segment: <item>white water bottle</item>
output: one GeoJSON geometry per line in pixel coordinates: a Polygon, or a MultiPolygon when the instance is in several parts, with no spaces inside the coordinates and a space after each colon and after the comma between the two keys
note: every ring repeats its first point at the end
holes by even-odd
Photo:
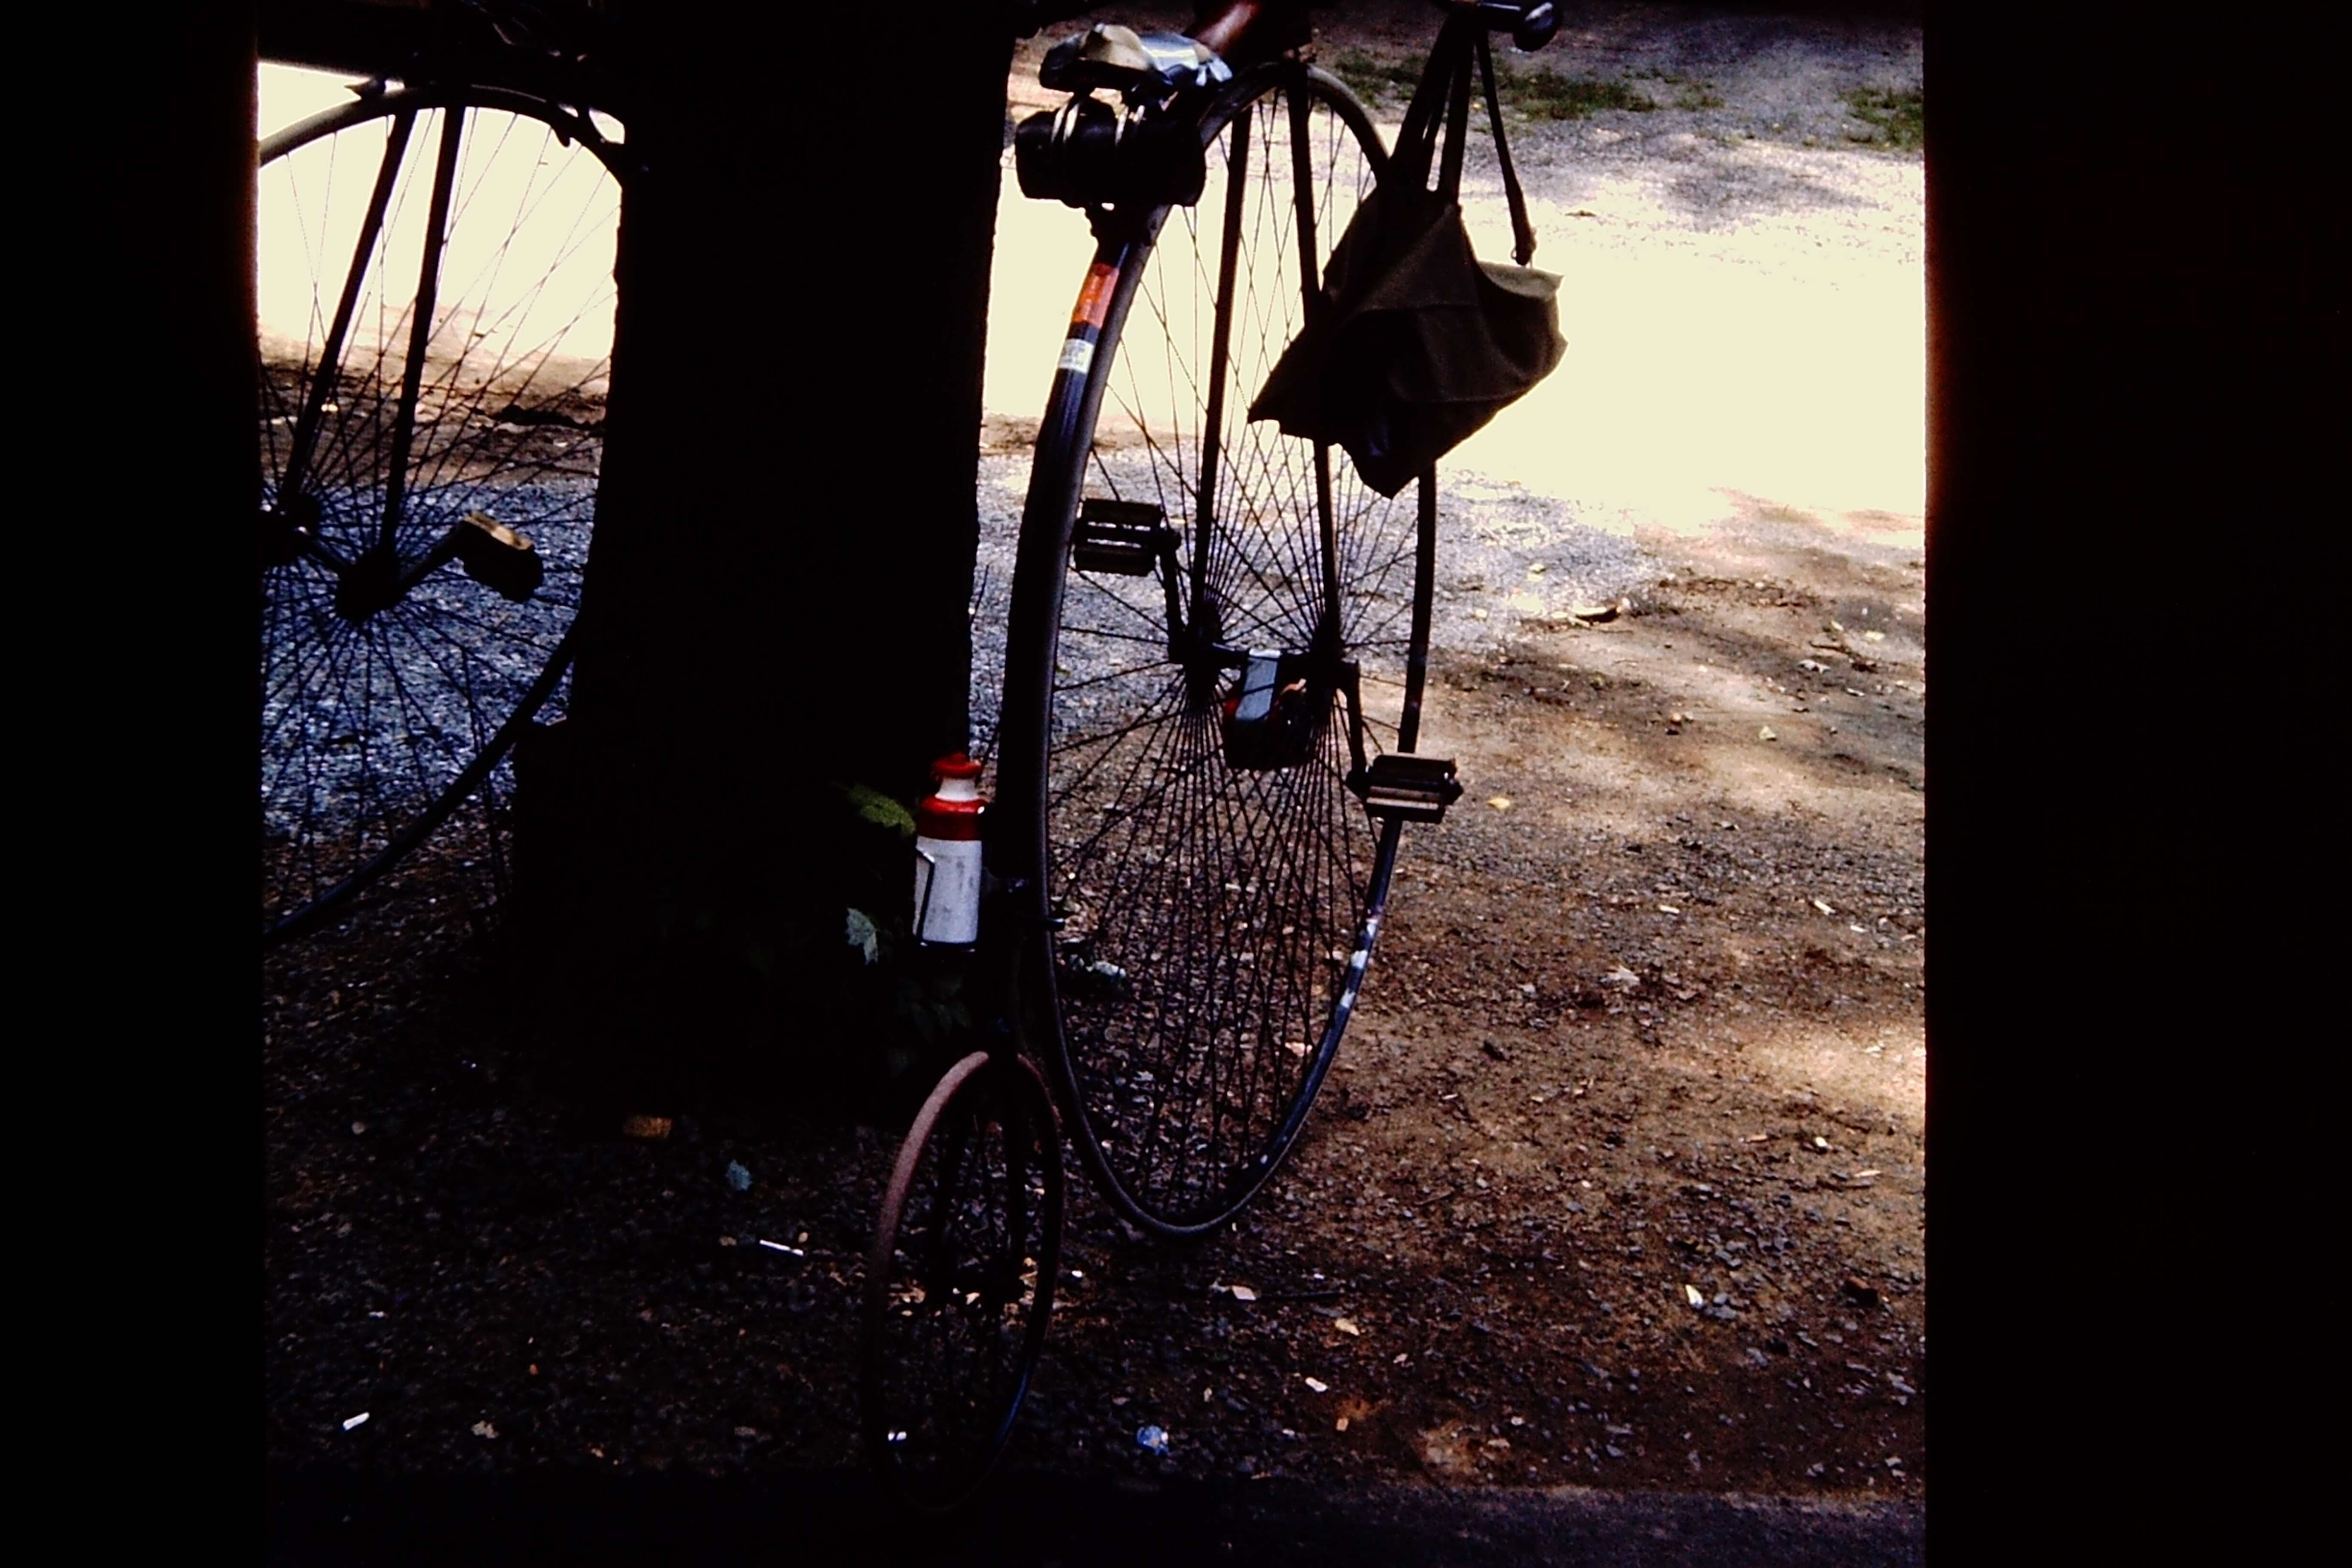
{"type": "Polygon", "coordinates": [[[977,941],[982,879],[982,816],[986,807],[977,790],[982,765],[960,752],[933,763],[935,791],[918,805],[913,912],[919,942],[936,945],[969,945],[977,941]]]}

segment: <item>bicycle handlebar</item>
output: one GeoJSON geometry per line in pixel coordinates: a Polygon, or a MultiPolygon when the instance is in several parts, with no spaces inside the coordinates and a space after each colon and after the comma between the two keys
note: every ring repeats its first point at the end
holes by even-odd
{"type": "Polygon", "coordinates": [[[1550,0],[1536,0],[1531,4],[1515,4],[1508,0],[1432,0],[1437,7],[1450,12],[1465,9],[1475,10],[1478,20],[1491,32],[1510,32],[1517,47],[1529,53],[1540,48],[1555,36],[1559,23],[1557,9],[1550,0]]]}
{"type": "MultiPolygon", "coordinates": [[[[1238,68],[1305,43],[1309,35],[1307,16],[1311,0],[1199,0],[1188,35],[1238,68]]],[[[1450,13],[1470,9],[1489,32],[1509,32],[1517,47],[1528,53],[1540,48],[1557,34],[1559,17],[1552,0],[1533,0],[1526,5],[1510,0],[1432,0],[1436,6],[1450,13]]]]}

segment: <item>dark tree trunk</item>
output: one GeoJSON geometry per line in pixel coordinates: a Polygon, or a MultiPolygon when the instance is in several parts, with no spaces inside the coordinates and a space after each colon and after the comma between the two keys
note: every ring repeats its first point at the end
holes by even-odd
{"type": "Polygon", "coordinates": [[[678,1048],[677,984],[709,997],[708,973],[689,981],[664,955],[698,932],[772,978],[777,924],[841,933],[841,784],[863,784],[910,799],[933,757],[965,744],[982,356],[1011,40],[997,6],[935,0],[892,8],[886,22],[703,4],[632,8],[630,143],[645,164],[625,193],[613,398],[570,717],[520,758],[518,910],[525,952],[564,992],[565,1012],[665,1054],[678,1048]]]}

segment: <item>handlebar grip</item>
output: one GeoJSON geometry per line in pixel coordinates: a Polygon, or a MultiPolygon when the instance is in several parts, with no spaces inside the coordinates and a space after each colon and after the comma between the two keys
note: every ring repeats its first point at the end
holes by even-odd
{"type": "MultiPolygon", "coordinates": [[[[1490,32],[1509,32],[1517,47],[1529,53],[1545,46],[1557,34],[1559,20],[1557,9],[1550,0],[1536,0],[1531,4],[1517,4],[1508,0],[1474,0],[1476,17],[1490,32]]],[[[1432,0],[1440,8],[1450,12],[1462,7],[1465,0],[1432,0]]]]}

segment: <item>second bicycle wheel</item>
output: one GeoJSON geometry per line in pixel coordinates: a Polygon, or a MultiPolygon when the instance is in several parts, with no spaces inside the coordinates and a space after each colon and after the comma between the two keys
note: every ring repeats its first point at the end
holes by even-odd
{"type": "Polygon", "coordinates": [[[520,727],[561,689],[596,499],[612,329],[618,153],[590,120],[494,89],[382,89],[262,142],[257,195],[259,348],[260,742],[266,941],[314,925],[469,798],[493,808],[504,786],[496,766],[520,727]]]}
{"type": "Polygon", "coordinates": [[[1059,1140],[1045,1084],[1027,1062],[975,1052],[950,1068],[923,1106],[902,1145],[881,1210],[864,1285],[864,1401],[869,1450],[886,1482],[901,1500],[924,1512],[945,1512],[971,1498],[1006,1444],[1041,1354],[1056,1276],[1064,1192],[1059,1140]]]}
{"type": "Polygon", "coordinates": [[[1371,755],[1412,749],[1425,653],[1430,498],[1385,499],[1361,483],[1344,454],[1247,421],[1248,404],[1314,308],[1329,250],[1377,180],[1385,154],[1361,106],[1330,78],[1291,63],[1246,73],[1202,119],[1209,181],[1198,204],[1110,226],[1081,295],[1040,439],[1014,591],[1001,776],[1009,805],[1031,789],[1023,769],[1040,767],[1041,844],[1011,852],[1039,868],[1054,922],[1056,1058],[1078,1148],[1106,1194],[1130,1219],[1169,1234],[1194,1234],[1225,1221],[1255,1193],[1295,1142],[1352,1008],[1386,896],[1397,830],[1370,817],[1349,784],[1371,755]]]}

